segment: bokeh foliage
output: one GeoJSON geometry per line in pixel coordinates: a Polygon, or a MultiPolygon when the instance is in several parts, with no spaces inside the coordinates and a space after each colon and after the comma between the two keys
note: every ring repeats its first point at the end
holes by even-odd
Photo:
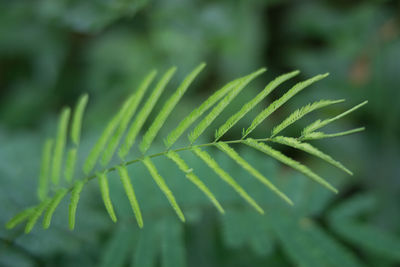
{"type": "MultiPolygon", "coordinates": [[[[38,230],[29,236],[21,236],[21,232],[0,230],[0,265],[11,266],[53,265],[62,266],[90,265],[119,266],[132,262],[140,266],[149,266],[153,263],[165,266],[252,266],[274,265],[335,266],[391,266],[399,262],[400,204],[400,110],[399,106],[400,62],[400,5],[395,1],[287,1],[283,0],[211,1],[96,0],[92,1],[63,0],[15,1],[1,0],[0,7],[0,198],[2,205],[0,220],[2,224],[19,210],[34,202],[41,144],[46,136],[56,128],[56,115],[64,104],[73,104],[81,93],[89,92],[93,101],[86,121],[84,141],[89,145],[109,114],[120,104],[124,96],[149,69],[178,65],[181,70],[189,70],[202,61],[209,63],[207,73],[189,93],[177,113],[184,114],[209,93],[227,81],[263,66],[268,68],[269,79],[289,70],[302,69],[301,79],[326,71],[332,74],[314,90],[305,91],[277,113],[256,134],[265,136],[265,131],[303,104],[322,98],[346,98],[352,105],[368,98],[369,104],[360,111],[345,118],[332,132],[359,126],[368,127],[364,133],[317,144],[351,167],[355,175],[350,178],[318,161],[307,162],[340,182],[341,195],[335,197],[269,160],[254,164],[289,191],[296,204],[294,208],[283,207],[274,197],[249,182],[248,187],[256,193],[267,212],[263,217],[244,208],[231,192],[217,184],[213,185],[221,199],[229,208],[225,217],[219,216],[197,192],[188,190],[188,182],[172,175],[168,176],[180,200],[185,199],[185,208],[190,214],[187,225],[180,225],[147,181],[141,181],[142,190],[138,194],[138,199],[153,196],[144,208],[157,223],[141,232],[132,227],[134,220],[119,183],[110,184],[120,197],[118,212],[125,220],[113,226],[103,211],[97,189],[89,188],[79,212],[76,232],[69,232],[65,223],[67,214],[57,213],[54,229],[47,231],[38,230]]],[[[247,99],[259,86],[255,85],[240,96],[247,99]]],[[[331,108],[319,113],[328,117],[338,111],[331,108]]],[[[174,82],[178,83],[186,72],[180,70],[174,82]]],[[[292,128],[292,133],[297,134],[302,128],[292,128]]],[[[238,110],[238,103],[232,103],[232,110],[238,110]]],[[[293,151],[287,150],[295,158],[301,157],[293,151]]],[[[246,125],[238,125],[238,132],[246,125]]],[[[243,172],[242,181],[248,181],[243,172]]]]}

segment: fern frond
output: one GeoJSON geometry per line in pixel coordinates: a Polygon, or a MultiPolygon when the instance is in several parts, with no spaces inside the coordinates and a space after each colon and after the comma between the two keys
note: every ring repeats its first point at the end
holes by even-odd
{"type": "Polygon", "coordinates": [[[117,220],[112,203],[109,192],[108,177],[107,179],[106,173],[97,173],[96,176],[98,179],[100,189],[102,198],[106,209],[110,217],[113,222],[116,222],[117,220]]]}
{"type": "Polygon", "coordinates": [[[63,158],[64,150],[66,143],[68,125],[70,114],[70,108],[67,107],[62,110],[59,121],[57,137],[55,141],[55,145],[53,154],[52,173],[52,180],[53,184],[58,185],[61,171],[63,158]]]}
{"type": "Polygon", "coordinates": [[[149,157],[145,157],[142,162],[146,167],[156,183],[160,189],[164,194],[170,203],[172,207],[182,222],[185,222],[185,218],[183,213],[176,201],[174,196],[172,192],[167,185],[165,181],[158,172],[155,166],[152,162],[149,157]]]}
{"type": "Polygon", "coordinates": [[[308,167],[292,159],[278,151],[267,145],[250,138],[247,138],[244,143],[249,146],[254,148],[268,155],[289,166],[295,169],[304,174],[333,192],[338,194],[338,190],[332,186],[332,185],[309,169],[308,167]]]}
{"type": "Polygon", "coordinates": [[[264,176],[239,155],[236,151],[227,144],[222,142],[218,142],[216,145],[217,147],[232,159],[239,165],[244,169],[247,171],[254,177],[269,188],[272,191],[276,194],[282,199],[290,205],[293,205],[293,203],[288,196],[281,191],[275,186],[264,176]]]}
{"type": "Polygon", "coordinates": [[[249,128],[246,129],[242,138],[243,139],[246,137],[260,124],[270,115],[281,106],[298,93],[307,87],[316,82],[328,76],[329,74],[327,73],[325,74],[321,74],[309,79],[302,82],[300,82],[295,85],[280,98],[276,100],[260,113],[258,114],[249,127],[249,128]]]}
{"type": "Polygon", "coordinates": [[[128,130],[124,143],[121,146],[119,150],[119,155],[121,159],[125,159],[129,151],[135,142],[137,136],[140,131],[146,120],[165,88],[168,83],[176,71],[176,67],[173,67],[168,70],[160,80],[135,119],[128,130]]]}
{"type": "Polygon", "coordinates": [[[192,150],[195,154],[196,155],[211,169],[224,181],[228,184],[245,200],[254,208],[260,213],[264,215],[264,211],[256,202],[230,175],[222,169],[216,161],[205,151],[195,146],[192,150]]]}
{"type": "Polygon", "coordinates": [[[88,94],[84,94],[79,99],[74,112],[72,120],[71,129],[71,139],[73,143],[77,146],[79,145],[81,132],[82,122],[83,115],[88,102],[89,98],[88,94]]]}
{"type": "Polygon", "coordinates": [[[155,119],[150,127],[145,134],[139,147],[143,154],[148,150],[155,137],[176,105],[182,97],[190,85],[193,81],[204,68],[207,65],[204,63],[202,63],[197,67],[188,75],[186,77],[175,92],[166,102],[155,119]]]}
{"type": "Polygon", "coordinates": [[[83,170],[86,175],[90,173],[94,168],[101,153],[105,147],[109,139],[112,135],[119,124],[124,115],[128,109],[132,100],[133,99],[129,98],[123,104],[121,109],[117,113],[109,122],[104,130],[87,157],[83,167],[83,170]]]}
{"type": "Polygon", "coordinates": [[[230,129],[242,118],[249,112],[259,103],[266,97],[277,87],[282,83],[292,78],[300,73],[298,70],[282,75],[276,78],[272,81],[255,97],[251,100],[245,104],[243,106],[240,110],[229,118],[217,131],[215,137],[215,142],[219,139],[230,129]]]}
{"type": "Polygon", "coordinates": [[[279,136],[272,138],[271,141],[288,146],[304,151],[310,154],[320,158],[325,161],[351,175],[353,175],[353,173],[349,170],[342,164],[339,162],[335,160],[330,156],[324,153],[316,148],[310,144],[301,142],[294,138],[281,136],[279,136]]]}
{"type": "Polygon", "coordinates": [[[47,196],[50,177],[50,172],[52,152],[54,143],[54,139],[47,139],[43,147],[42,156],[41,166],[39,178],[38,190],[37,192],[39,200],[43,201],[47,196]]]}
{"type": "Polygon", "coordinates": [[[327,134],[322,132],[312,132],[300,137],[299,140],[313,140],[329,138],[338,137],[352,134],[360,132],[365,130],[365,127],[360,127],[351,130],[335,133],[331,134],[327,134]]]}
{"type": "Polygon", "coordinates": [[[68,189],[64,188],[62,188],[57,191],[51,201],[45,213],[43,220],[43,228],[45,229],[49,228],[49,227],[51,223],[52,217],[56,209],[63,198],[64,198],[68,191],[68,189]]]}
{"type": "Polygon", "coordinates": [[[135,216],[139,227],[142,228],[143,226],[143,221],[142,216],[138,202],[136,198],[135,192],[129,177],[127,170],[125,166],[116,166],[119,175],[126,193],[135,216]]]}
{"type": "Polygon", "coordinates": [[[40,217],[51,202],[51,199],[46,199],[39,204],[39,205],[34,208],[34,210],[29,217],[27,223],[25,227],[25,233],[27,234],[31,232],[37,221],[40,217]]]}
{"type": "Polygon", "coordinates": [[[346,101],[343,99],[339,99],[341,100],[321,100],[308,105],[304,106],[299,109],[296,110],[285,119],[278,125],[273,128],[271,135],[271,138],[275,136],[283,130],[309,113],[316,110],[333,104],[340,103],[346,101]]]}
{"type": "Polygon", "coordinates": [[[80,195],[82,191],[85,184],[84,181],[77,181],[72,189],[71,194],[68,217],[69,217],[69,226],[70,230],[73,230],[75,227],[75,222],[77,207],[80,197],[80,195]]]}
{"type": "Polygon", "coordinates": [[[119,126],[111,138],[108,144],[103,153],[102,161],[101,162],[103,166],[107,165],[113,156],[126,130],[140,103],[147,90],[157,74],[157,70],[152,70],[143,80],[140,84],[137,91],[131,96],[132,100],[131,101],[128,109],[124,115],[119,126]]]}
{"type": "Polygon", "coordinates": [[[211,111],[195,128],[189,135],[189,139],[190,143],[194,143],[197,139],[208,127],[218,116],[226,107],[242,90],[245,86],[258,76],[265,72],[267,69],[263,68],[239,80],[234,89],[227,94],[211,111]]]}
{"type": "Polygon", "coordinates": [[[189,168],[189,167],[186,163],[179,155],[179,154],[173,151],[167,151],[169,152],[165,155],[169,158],[174,162],[185,175],[188,180],[189,180],[199,188],[210,200],[218,210],[219,212],[223,214],[224,210],[214,195],[204,183],[193,173],[193,169],[189,168]]]}
{"type": "Polygon", "coordinates": [[[341,118],[358,109],[368,103],[368,101],[365,101],[344,112],[332,118],[323,120],[317,120],[304,128],[302,132],[302,136],[304,136],[313,132],[337,120],[341,118]]]}
{"type": "Polygon", "coordinates": [[[8,221],[5,226],[7,230],[8,229],[12,229],[16,227],[18,225],[30,218],[33,213],[34,212],[36,207],[30,207],[32,208],[28,208],[17,214],[8,221]]]}
{"type": "MultiPolygon", "coordinates": [[[[50,177],[57,186],[62,169],[71,109],[65,107],[61,114],[55,141],[48,139],[43,147],[41,168],[37,193],[41,202],[36,206],[28,209],[16,215],[5,225],[8,229],[26,221],[25,233],[29,233],[44,212],[43,227],[48,228],[55,210],[67,193],[71,193],[69,207],[69,229],[74,229],[78,202],[84,186],[93,179],[97,179],[105,208],[113,223],[117,221],[110,195],[107,175],[111,172],[117,171],[139,227],[143,228],[143,218],[127,168],[128,165],[141,162],[145,167],[181,221],[185,222],[185,217],[172,192],[152,161],[156,157],[167,157],[184,173],[186,178],[205,194],[219,212],[224,213],[224,209],[213,193],[193,171],[177,152],[189,151],[202,161],[224,182],[251,206],[260,213],[264,213],[263,209],[256,202],[232,176],[220,166],[204,148],[215,146],[229,157],[252,176],[258,180],[289,204],[293,205],[292,201],[263,175],[233,149],[230,144],[244,144],[257,150],[304,174],[321,185],[336,193],[336,189],[329,183],[307,167],[267,145],[266,142],[275,142],[301,150],[320,158],[350,174],[349,170],[340,163],[302,140],[319,139],[345,135],[361,131],[365,128],[330,134],[314,131],[346,115],[365,104],[365,102],[333,118],[315,122],[304,129],[302,136],[296,139],[277,135],[284,129],[312,111],[344,100],[323,100],[309,104],[295,111],[273,129],[271,138],[256,139],[246,138],[253,130],[273,112],[306,87],[327,76],[327,74],[319,75],[299,83],[292,87],[282,96],[257,115],[240,140],[217,141],[193,146],[193,144],[201,135],[247,85],[267,69],[263,68],[228,83],[209,97],[180,122],[176,128],[164,139],[166,150],[150,155],[140,156],[129,161],[125,160],[149,116],[176,71],[175,66],[166,71],[157,83],[142,107],[138,110],[144,96],[155,79],[156,71],[152,71],[141,81],[137,90],[131,94],[109,121],[84,162],[83,167],[85,177],[72,184],[79,147],[83,115],[89,98],[86,94],[80,98],[74,111],[70,132],[72,145],[67,153],[64,169],[65,178],[70,184],[65,188],[58,189],[52,197],[48,197],[48,185],[50,177]],[[190,145],[172,150],[170,148],[197,119],[205,115],[189,134],[190,145]],[[105,169],[117,150],[122,161],[105,169]],[[99,160],[103,168],[94,169],[99,160]],[[121,142],[123,135],[126,139],[121,142]]],[[[157,136],[165,121],[173,111],[185,92],[203,68],[205,64],[199,64],[183,81],[165,103],[144,135],[139,147],[142,154],[146,153],[157,136]]],[[[271,93],[279,85],[298,74],[297,70],[280,76],[268,84],[256,97],[244,104],[242,108],[231,116],[216,131],[216,141],[220,138],[251,110],[271,93]]],[[[155,224],[150,224],[151,229],[156,229],[155,224]]]]}

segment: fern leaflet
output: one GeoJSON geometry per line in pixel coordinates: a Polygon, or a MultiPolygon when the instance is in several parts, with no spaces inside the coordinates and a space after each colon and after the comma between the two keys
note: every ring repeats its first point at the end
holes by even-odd
{"type": "Polygon", "coordinates": [[[146,167],[156,183],[160,189],[164,194],[170,203],[176,213],[181,221],[185,223],[185,218],[183,213],[181,209],[177,203],[174,196],[172,192],[167,185],[165,181],[158,172],[155,166],[152,162],[149,157],[145,157],[147,158],[144,158],[143,163],[146,167]]]}
{"type": "Polygon", "coordinates": [[[128,172],[125,166],[117,166],[116,168],[118,172],[124,188],[127,196],[129,200],[131,206],[134,213],[139,227],[142,228],[143,226],[143,221],[142,216],[138,202],[132,185],[129,177],[128,172]]]}
{"type": "Polygon", "coordinates": [[[110,217],[113,222],[116,222],[117,220],[112,203],[110,196],[109,191],[108,179],[105,173],[97,173],[96,175],[98,179],[100,189],[103,201],[106,209],[110,217]]]}
{"type": "Polygon", "coordinates": [[[52,180],[55,185],[58,185],[62,166],[63,155],[66,142],[68,123],[70,115],[70,108],[64,108],[61,114],[59,123],[58,128],[58,132],[57,137],[55,143],[53,158],[52,169],[52,180]]]}

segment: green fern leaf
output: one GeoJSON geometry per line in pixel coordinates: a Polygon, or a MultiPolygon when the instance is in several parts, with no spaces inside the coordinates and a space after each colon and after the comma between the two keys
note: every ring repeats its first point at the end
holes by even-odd
{"type": "Polygon", "coordinates": [[[258,142],[253,139],[249,138],[245,140],[245,144],[258,150],[268,155],[289,166],[295,169],[304,174],[333,192],[338,193],[337,189],[335,189],[332,185],[316,174],[304,165],[288,157],[287,156],[263,143],[258,142]]]}
{"type": "MultiPolygon", "coordinates": [[[[212,192],[177,153],[181,151],[190,151],[216,173],[219,178],[230,186],[239,196],[260,213],[265,212],[248,193],[202,148],[216,146],[251,175],[265,185],[286,202],[292,205],[292,201],[263,175],[227,144],[245,144],[270,156],[302,173],[336,193],[337,189],[307,167],[265,144],[262,142],[274,142],[293,147],[316,156],[351,174],[341,163],[301,140],[326,138],[345,135],[361,131],[365,128],[359,128],[348,131],[330,134],[314,131],[342,117],[365,104],[365,102],[333,118],[313,123],[304,130],[302,136],[297,139],[275,135],[290,125],[312,111],[332,104],[342,102],[342,100],[321,100],[298,109],[272,130],[272,138],[256,139],[245,139],[264,119],[302,90],[313,83],[327,76],[327,74],[319,75],[299,83],[294,86],[260,113],[253,121],[240,140],[207,143],[196,146],[192,145],[243,89],[254,79],[264,72],[264,68],[230,82],[217,91],[181,121],[177,127],[164,140],[167,149],[154,154],[140,157],[125,162],[125,159],[164,90],[176,71],[175,67],[168,70],[157,83],[140,110],[136,112],[143,98],[156,75],[156,71],[151,71],[140,84],[138,89],[131,94],[108,123],[84,162],[83,169],[86,176],[81,180],[57,191],[52,199],[47,198],[48,184],[50,176],[54,184],[58,183],[62,167],[70,114],[70,108],[63,108],[58,125],[57,137],[55,141],[47,140],[43,148],[41,169],[37,194],[41,202],[36,206],[18,214],[5,225],[9,229],[26,220],[25,233],[30,232],[44,211],[46,211],[43,222],[44,229],[49,227],[55,210],[65,195],[70,191],[71,197],[69,208],[69,228],[74,229],[77,206],[84,186],[90,181],[97,178],[105,208],[114,223],[117,219],[110,196],[107,173],[117,171],[139,226],[143,228],[143,218],[126,166],[136,163],[142,162],[161,191],[165,196],[181,221],[185,222],[185,217],[172,192],[151,159],[157,157],[167,157],[184,173],[187,179],[200,189],[220,212],[224,214],[224,210],[212,192]],[[208,114],[194,127],[189,136],[190,145],[173,150],[168,150],[188,128],[208,110],[208,114]],[[89,175],[94,169],[100,157],[103,167],[108,164],[118,147],[119,156],[123,162],[109,168],[94,171],[95,175],[89,175]],[[124,142],[120,142],[125,134],[124,142]]],[[[198,74],[205,67],[202,63],[186,77],[175,92],[167,100],[144,135],[139,147],[143,155],[147,152],[165,122],[198,74]]],[[[88,101],[88,95],[83,95],[77,103],[71,125],[71,137],[72,145],[67,154],[64,173],[67,182],[73,181],[81,133],[83,115],[88,101]]],[[[282,83],[298,74],[298,70],[281,76],[271,82],[255,97],[232,116],[217,130],[216,141],[220,138],[244,116],[282,83]]],[[[157,226],[151,225],[151,229],[155,230],[157,226]]],[[[258,246],[263,243],[257,240],[258,246]]]]}
{"type": "Polygon", "coordinates": [[[120,141],[128,126],[130,121],[134,115],[142,99],[150,85],[154,79],[158,71],[153,70],[146,76],[140,84],[138,90],[131,97],[130,104],[128,109],[124,115],[118,128],[114,134],[111,138],[107,146],[104,151],[101,163],[102,163],[103,167],[107,165],[113,156],[120,142],[120,141]]]}
{"type": "Polygon", "coordinates": [[[156,183],[160,189],[164,194],[170,203],[176,213],[181,221],[185,223],[185,218],[183,213],[176,201],[174,196],[172,192],[167,185],[165,181],[158,172],[155,166],[152,162],[149,157],[145,157],[142,162],[146,167],[156,183]]]}
{"type": "Polygon", "coordinates": [[[193,172],[193,171],[179,155],[179,154],[173,151],[170,151],[165,155],[169,158],[174,162],[185,175],[187,179],[188,179],[200,189],[210,200],[218,210],[219,212],[223,214],[224,210],[214,195],[209,189],[193,172]]]}
{"type": "Polygon", "coordinates": [[[51,160],[54,141],[53,139],[47,139],[45,143],[43,148],[41,166],[39,178],[38,190],[37,192],[39,200],[43,201],[47,196],[48,194],[48,190],[50,175],[51,160]]]}
{"type": "Polygon", "coordinates": [[[88,102],[89,98],[88,94],[85,94],[79,99],[74,112],[71,127],[71,139],[73,143],[77,146],[79,145],[81,132],[82,122],[83,115],[88,102]]]}
{"type": "Polygon", "coordinates": [[[303,129],[302,134],[302,136],[305,136],[339,119],[360,108],[368,103],[368,101],[365,101],[344,112],[332,118],[324,120],[317,120],[309,125],[303,129]]]}
{"type": "Polygon", "coordinates": [[[168,70],[160,80],[156,86],[152,93],[135,119],[128,130],[125,140],[121,147],[119,151],[119,155],[121,159],[125,159],[131,148],[134,144],[137,136],[140,131],[146,120],[165,88],[169,81],[170,81],[176,70],[176,67],[173,67],[168,70]]]}
{"type": "Polygon", "coordinates": [[[96,175],[98,179],[100,189],[103,201],[106,209],[110,217],[113,222],[116,222],[117,220],[112,203],[109,192],[108,179],[106,175],[106,173],[97,173],[96,175]]]}
{"type": "Polygon", "coordinates": [[[5,226],[7,230],[8,229],[12,229],[16,227],[18,225],[25,221],[29,218],[31,217],[35,210],[35,207],[30,207],[32,208],[28,208],[17,214],[7,222],[5,226]]]}
{"type": "Polygon", "coordinates": [[[328,73],[315,76],[314,77],[299,83],[295,85],[280,98],[272,103],[265,109],[260,113],[258,114],[251,124],[248,129],[245,130],[243,137],[243,139],[247,136],[260,124],[270,115],[281,106],[298,93],[307,87],[316,82],[328,76],[329,74],[328,73]]]}
{"type": "Polygon", "coordinates": [[[77,181],[72,189],[71,194],[71,196],[69,206],[69,226],[70,230],[73,230],[75,227],[75,222],[77,207],[80,197],[81,191],[82,191],[85,184],[85,182],[83,181],[77,181]]]}
{"type": "Polygon", "coordinates": [[[230,129],[242,118],[249,112],[259,103],[266,97],[277,87],[282,83],[290,79],[299,74],[298,70],[282,75],[278,77],[272,81],[255,97],[251,100],[245,104],[243,106],[240,110],[229,118],[216,132],[215,141],[219,139],[230,129]]]}
{"type": "Polygon", "coordinates": [[[139,227],[143,229],[143,222],[142,215],[141,213],[139,204],[136,198],[135,192],[129,177],[128,172],[125,166],[117,166],[116,168],[117,170],[128,198],[131,206],[136,218],[139,227]]]}
{"type": "Polygon", "coordinates": [[[297,121],[309,113],[316,110],[333,104],[340,103],[346,101],[343,99],[339,100],[321,100],[308,105],[304,106],[301,108],[296,110],[278,125],[273,128],[271,135],[271,138],[275,136],[283,130],[297,121]]]}
{"type": "Polygon", "coordinates": [[[245,160],[232,148],[229,145],[222,142],[218,142],[217,147],[226,154],[238,164],[247,171],[258,180],[265,185],[282,199],[290,205],[293,205],[293,203],[288,196],[281,191],[275,186],[264,176],[252,166],[245,160]]]}
{"type": "Polygon", "coordinates": [[[237,84],[242,78],[238,78],[228,83],[220,89],[218,90],[203,102],[199,107],[195,109],[179,123],[179,125],[172,131],[170,133],[164,141],[166,148],[170,148],[187,129],[201,116],[223,97],[234,88],[235,88],[237,84]]]}
{"type": "Polygon", "coordinates": [[[43,227],[44,229],[48,229],[49,228],[51,223],[52,217],[56,209],[63,198],[64,198],[68,191],[68,189],[62,188],[64,189],[59,189],[55,194],[50,203],[45,213],[43,220],[43,227]]]}
{"type": "Polygon", "coordinates": [[[45,199],[45,200],[41,202],[38,206],[35,207],[33,212],[32,213],[29,217],[27,223],[25,227],[25,234],[27,234],[31,232],[37,221],[40,217],[51,202],[51,199],[45,199]]]}
{"type": "Polygon", "coordinates": [[[208,167],[214,171],[220,178],[228,184],[245,200],[254,208],[259,212],[259,213],[264,214],[264,210],[260,207],[252,197],[248,195],[248,194],[230,175],[222,169],[214,159],[205,151],[204,151],[197,147],[194,147],[192,150],[195,154],[196,155],[206,163],[208,167]]]}
{"type": "Polygon", "coordinates": [[[58,185],[62,165],[64,150],[66,142],[68,124],[70,115],[70,107],[69,109],[68,107],[63,109],[60,118],[58,128],[57,138],[56,138],[53,157],[52,170],[52,182],[56,185],[58,185]]]}
{"type": "Polygon", "coordinates": [[[273,138],[272,137],[271,141],[285,145],[301,150],[320,158],[338,168],[342,170],[350,175],[354,174],[339,162],[333,159],[333,158],[307,143],[303,143],[294,138],[281,136],[278,136],[273,138]]]}
{"type": "Polygon", "coordinates": [[[197,67],[186,77],[178,88],[172,96],[168,99],[148,130],[145,134],[140,145],[140,149],[143,154],[148,150],[151,144],[159,131],[174,108],[188,88],[193,81],[204,68],[206,63],[202,63],[197,67]]]}
{"type": "Polygon", "coordinates": [[[360,132],[365,130],[365,127],[359,127],[361,128],[357,128],[350,130],[337,133],[329,134],[328,134],[321,132],[314,132],[308,133],[300,137],[299,136],[299,140],[313,140],[329,138],[338,137],[352,134],[360,132]]]}
{"type": "Polygon", "coordinates": [[[195,128],[189,135],[189,139],[190,143],[194,143],[197,139],[208,127],[229,104],[242,90],[245,86],[258,76],[267,70],[263,68],[239,80],[234,89],[227,94],[211,111],[195,128]]]}
{"type": "Polygon", "coordinates": [[[108,141],[118,126],[124,115],[127,111],[133,99],[129,98],[123,103],[122,107],[106,126],[100,137],[90,152],[83,166],[83,170],[85,174],[89,174],[94,168],[101,153],[105,147],[108,141]]]}

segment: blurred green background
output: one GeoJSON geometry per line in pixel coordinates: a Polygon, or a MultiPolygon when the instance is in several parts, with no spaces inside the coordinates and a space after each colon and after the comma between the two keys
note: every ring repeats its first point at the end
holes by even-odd
{"type": "MultiPolygon", "coordinates": [[[[78,212],[77,230],[71,233],[67,228],[67,202],[57,209],[52,229],[45,231],[37,229],[30,236],[24,236],[21,229],[7,231],[2,227],[0,231],[0,266],[135,266],[399,266],[400,257],[400,2],[392,0],[349,1],[339,0],[310,1],[258,0],[237,1],[75,0],[0,0],[0,221],[2,225],[18,211],[34,203],[42,142],[55,132],[57,116],[64,105],[72,105],[84,91],[90,93],[90,103],[83,130],[83,153],[88,150],[107,120],[148,71],[154,68],[163,71],[173,65],[178,66],[178,73],[171,83],[175,85],[200,62],[206,62],[207,66],[180,103],[175,115],[168,122],[163,136],[189,111],[208,95],[230,80],[249,73],[264,65],[269,71],[240,94],[238,101],[231,104],[226,114],[234,111],[275,76],[296,69],[302,70],[297,82],[320,73],[330,72],[330,76],[293,98],[254,133],[261,136],[297,108],[316,99],[347,99],[344,104],[316,112],[312,117],[329,117],[365,100],[370,100],[368,105],[346,117],[329,129],[332,133],[366,125],[366,131],[357,135],[316,142],[319,147],[341,161],[356,174],[350,177],[304,154],[284,149],[287,154],[310,165],[340,189],[340,194],[335,196],[275,162],[245,149],[240,151],[295,200],[295,208],[284,207],[269,191],[263,190],[223,156],[215,152],[215,157],[238,177],[266,208],[266,215],[260,216],[247,208],[234,194],[212,179],[207,180],[228,210],[226,216],[220,216],[210,205],[183,177],[174,177],[179,173],[165,161],[158,162],[182,205],[189,221],[184,226],[178,222],[144,170],[136,169],[140,191],[137,196],[144,206],[146,228],[142,232],[138,231],[119,183],[111,184],[120,220],[116,225],[112,224],[103,208],[96,184],[90,186],[84,193],[78,212]]],[[[247,116],[226,138],[236,138],[251,121],[247,116]]],[[[287,133],[296,136],[309,119],[304,119],[287,133]]],[[[282,86],[263,105],[282,94],[287,86],[282,86]]],[[[200,177],[212,175],[204,170],[200,177]]]]}

